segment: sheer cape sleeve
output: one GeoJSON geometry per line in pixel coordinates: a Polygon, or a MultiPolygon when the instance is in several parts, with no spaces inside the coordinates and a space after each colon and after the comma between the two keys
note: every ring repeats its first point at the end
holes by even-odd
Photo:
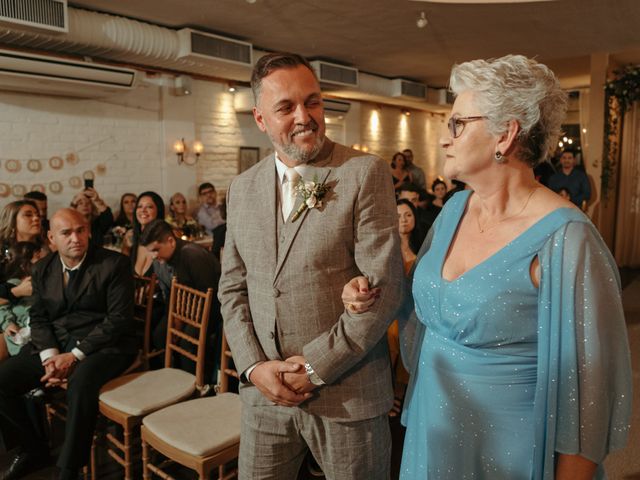
{"type": "Polygon", "coordinates": [[[541,273],[538,304],[538,364],[537,387],[534,405],[536,435],[533,479],[554,479],[555,453],[578,454],[598,464],[597,479],[604,478],[602,463],[607,453],[625,446],[631,411],[631,376],[630,355],[621,298],[620,279],[614,259],[594,226],[580,213],[572,210],[571,214],[574,218],[556,231],[545,244],[539,254],[541,273]]]}
{"type": "Polygon", "coordinates": [[[408,276],[408,280],[404,282],[403,301],[398,315],[399,337],[402,363],[409,374],[409,382],[405,396],[404,406],[401,420],[402,424],[406,426],[406,412],[411,400],[415,384],[416,372],[417,369],[426,326],[418,319],[415,310],[412,292],[413,276],[416,268],[421,259],[430,248],[435,232],[439,226],[442,215],[439,215],[429,231],[417,255],[417,258],[408,276]]]}

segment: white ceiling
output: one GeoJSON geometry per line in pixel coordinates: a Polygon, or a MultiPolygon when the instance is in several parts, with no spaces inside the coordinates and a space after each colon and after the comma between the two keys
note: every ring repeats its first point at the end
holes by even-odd
{"type": "Polygon", "coordinates": [[[362,71],[389,77],[402,77],[423,82],[433,86],[446,86],[449,70],[454,63],[477,58],[489,58],[511,53],[519,53],[536,57],[556,71],[568,88],[588,85],[589,54],[599,52],[610,52],[621,62],[640,62],[640,0],[561,0],[550,2],[504,4],[450,4],[403,0],[255,0],[255,4],[242,0],[80,0],[69,3],[75,7],[116,14],[173,28],[190,27],[230,36],[253,43],[258,49],[294,51],[311,58],[321,58],[355,66],[362,71]],[[416,27],[416,20],[423,10],[430,23],[423,29],[416,27]]]}

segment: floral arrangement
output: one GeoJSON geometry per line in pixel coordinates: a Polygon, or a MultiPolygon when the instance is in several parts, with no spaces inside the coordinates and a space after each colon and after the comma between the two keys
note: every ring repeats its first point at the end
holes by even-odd
{"type": "Polygon", "coordinates": [[[294,222],[307,209],[318,208],[322,208],[322,200],[326,194],[330,189],[330,187],[324,183],[318,183],[317,177],[314,177],[314,181],[304,181],[304,179],[300,179],[295,188],[298,197],[302,199],[303,201],[292,217],[291,221],[294,222]]]}
{"type": "Polygon", "coordinates": [[[601,181],[603,198],[607,200],[609,191],[613,187],[612,182],[615,177],[615,173],[620,154],[621,135],[623,130],[624,114],[636,101],[640,101],[640,65],[629,65],[620,70],[614,72],[615,77],[605,84],[605,123],[603,160],[601,181]]]}

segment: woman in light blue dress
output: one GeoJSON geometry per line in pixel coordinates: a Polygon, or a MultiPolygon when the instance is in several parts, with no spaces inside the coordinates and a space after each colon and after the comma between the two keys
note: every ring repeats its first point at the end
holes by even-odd
{"type": "MultiPolygon", "coordinates": [[[[602,463],[607,453],[625,445],[631,408],[630,360],[616,264],[594,226],[575,206],[534,181],[533,168],[555,144],[566,109],[566,98],[550,69],[523,56],[508,56],[490,61],[477,60],[453,67],[450,86],[457,96],[442,144],[446,154],[444,176],[464,181],[472,189],[458,193],[443,208],[419,254],[413,277],[410,320],[402,328],[403,358],[412,376],[402,419],[406,425],[401,480],[433,480],[587,480],[604,478],[602,463]]],[[[366,300],[345,292],[344,299],[366,300]]]]}

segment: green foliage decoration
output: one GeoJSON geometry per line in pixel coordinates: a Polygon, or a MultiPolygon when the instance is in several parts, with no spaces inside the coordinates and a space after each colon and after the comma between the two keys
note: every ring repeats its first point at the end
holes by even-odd
{"type": "Polygon", "coordinates": [[[605,84],[605,123],[603,160],[601,181],[602,197],[606,201],[612,188],[617,166],[619,161],[623,127],[625,113],[635,102],[640,101],[640,65],[627,65],[622,70],[614,71],[614,78],[605,84]]]}

